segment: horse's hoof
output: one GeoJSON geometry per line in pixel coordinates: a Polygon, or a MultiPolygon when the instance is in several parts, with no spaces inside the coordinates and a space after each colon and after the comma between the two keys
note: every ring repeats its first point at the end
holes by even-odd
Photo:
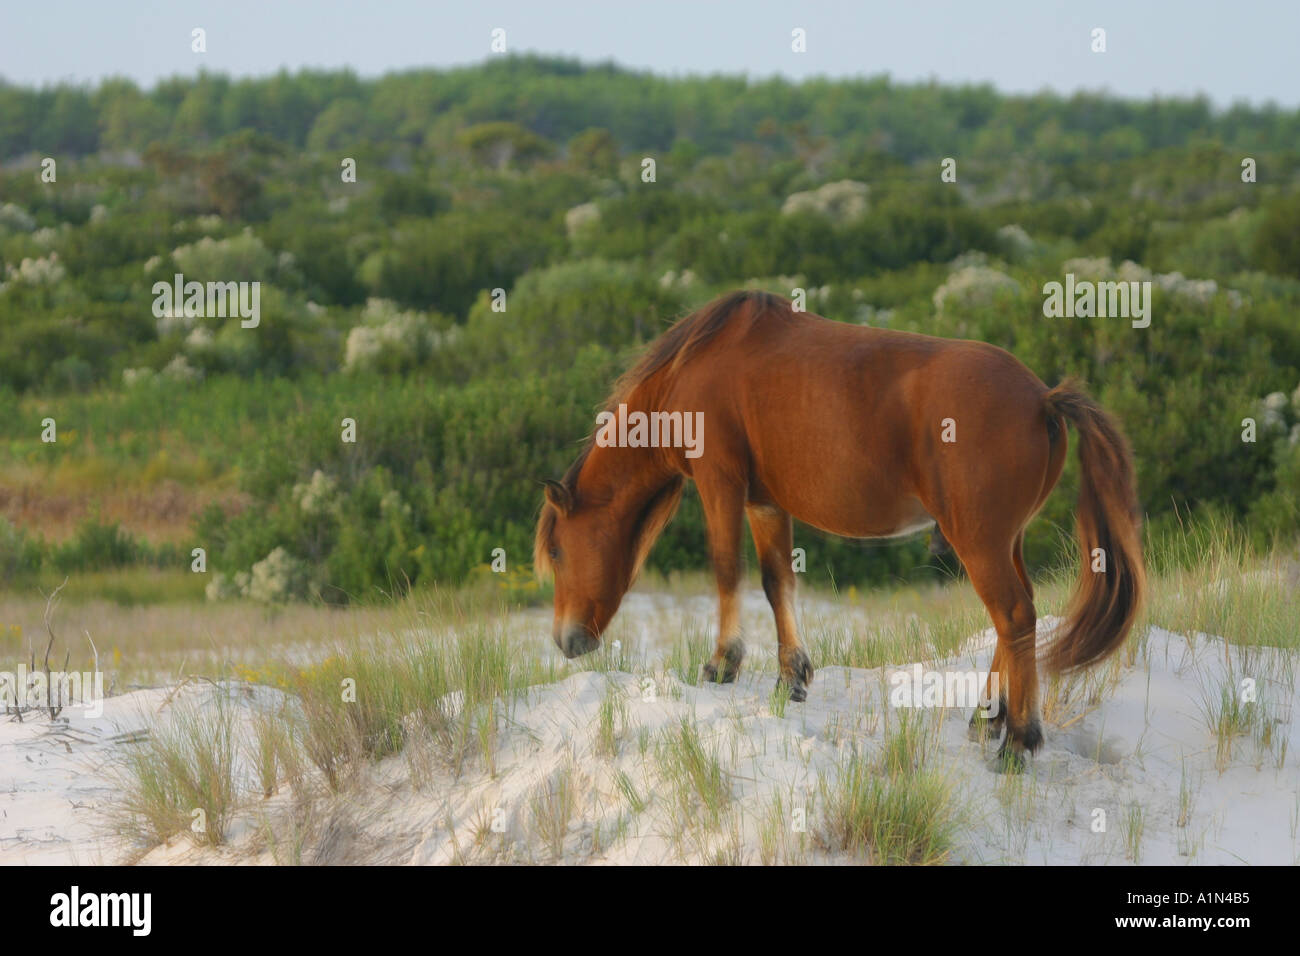
{"type": "Polygon", "coordinates": [[[704,665],[702,673],[702,679],[704,683],[713,683],[722,684],[734,682],[738,673],[733,670],[729,670],[725,668],[720,672],[716,666],[710,661],[704,665]]]}
{"type": "Polygon", "coordinates": [[[1011,747],[1004,743],[997,753],[993,766],[995,772],[1005,774],[1023,774],[1026,769],[1026,762],[1022,752],[1011,747]]]}
{"type": "Polygon", "coordinates": [[[702,674],[705,683],[731,683],[735,681],[739,673],[745,653],[743,642],[736,640],[728,645],[721,657],[715,652],[714,657],[704,665],[702,674]]]}
{"type": "Polygon", "coordinates": [[[998,770],[1005,773],[1022,773],[1026,768],[1025,754],[1031,755],[1041,747],[1043,740],[1041,726],[1038,720],[1034,719],[1022,731],[1017,732],[1009,728],[1007,736],[997,754],[998,770]]]}
{"type": "Polygon", "coordinates": [[[1036,752],[1042,746],[1043,738],[1040,721],[1035,717],[1029,724],[1021,736],[1021,741],[1023,748],[1032,754],[1036,752]]]}
{"type": "Polygon", "coordinates": [[[1005,726],[1005,715],[1006,711],[1005,702],[1001,702],[994,716],[987,716],[988,709],[983,707],[976,709],[970,719],[968,726],[968,739],[975,742],[980,742],[1000,737],[1005,726]]]}
{"type": "Polygon", "coordinates": [[[803,647],[798,647],[788,654],[779,655],[787,659],[782,662],[778,684],[778,691],[784,688],[788,692],[790,701],[803,702],[807,700],[807,687],[812,681],[815,673],[809,657],[803,647]]]}
{"type": "Polygon", "coordinates": [[[998,739],[1001,735],[1003,730],[1003,721],[998,718],[987,718],[982,716],[978,714],[972,717],[968,725],[968,739],[973,742],[981,742],[998,739]]]}
{"type": "Polygon", "coordinates": [[[802,685],[789,683],[784,679],[778,679],[777,684],[777,694],[787,694],[789,700],[793,702],[805,702],[807,699],[807,691],[806,686],[802,685]]]}

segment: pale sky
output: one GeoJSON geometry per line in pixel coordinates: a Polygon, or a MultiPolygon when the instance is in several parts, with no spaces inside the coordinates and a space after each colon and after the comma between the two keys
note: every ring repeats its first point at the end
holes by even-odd
{"type": "Polygon", "coordinates": [[[121,74],[148,86],[162,76],[191,75],[201,68],[237,76],[270,74],[283,67],[349,68],[366,77],[403,69],[471,64],[488,57],[491,30],[504,27],[509,50],[574,56],[589,62],[608,60],[669,75],[722,72],[799,77],[889,74],[898,81],[989,82],[1004,92],[1101,90],[1136,98],[1206,93],[1217,106],[1239,101],[1300,106],[1300,0],[949,0],[873,0],[793,3],[770,0],[604,0],[600,2],[456,0],[236,0],[157,2],[134,0],[5,0],[0,11],[0,75],[12,83],[41,85],[62,80],[90,81],[121,74]],[[196,26],[207,30],[207,54],[191,53],[190,32],[196,26]],[[807,53],[791,52],[791,30],[807,30],[807,53]],[[1107,52],[1090,52],[1092,29],[1106,29],[1107,52]]]}

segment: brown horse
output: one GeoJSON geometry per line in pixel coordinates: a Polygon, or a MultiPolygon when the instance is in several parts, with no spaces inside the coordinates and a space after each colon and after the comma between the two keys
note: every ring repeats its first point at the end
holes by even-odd
{"type": "Polygon", "coordinates": [[[568,658],[592,651],[679,501],[685,478],[694,479],[703,506],[719,597],[718,643],[704,674],[709,680],[734,681],[744,655],[738,616],[743,517],[748,517],[779,639],[779,682],[794,700],[805,700],[814,670],[795,627],[791,517],[837,535],[860,538],[898,536],[936,525],[960,558],[998,633],[986,699],[998,678],[995,718],[976,711],[971,734],[1008,732],[999,754],[1014,761],[1040,745],[1033,589],[1022,558],[1023,532],[1061,475],[1067,448],[1066,420],[1079,431],[1081,478],[1077,523],[1086,561],[1064,622],[1046,656],[1050,671],[1080,669],[1100,661],[1121,645],[1136,615],[1145,585],[1132,461],[1126,441],[1112,418],[1072,381],[1050,389],[1008,352],[988,344],[849,325],[793,310],[788,301],[766,293],[741,291],[726,295],[670,327],[617,383],[608,407],[621,421],[595,434],[561,481],[548,481],[535,540],[535,568],[555,576],[554,640],[568,658]],[[693,449],[680,440],[691,420],[705,425],[693,449]],[[637,430],[637,411],[653,424],[637,430]]]}

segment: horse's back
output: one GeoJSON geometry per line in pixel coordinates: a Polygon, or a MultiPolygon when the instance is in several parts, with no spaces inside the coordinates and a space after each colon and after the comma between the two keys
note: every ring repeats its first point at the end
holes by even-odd
{"type": "Polygon", "coordinates": [[[1041,427],[1044,384],[1008,352],[984,343],[844,324],[802,312],[754,318],[720,335],[680,379],[677,398],[687,409],[704,411],[708,429],[704,447],[738,467],[743,459],[752,470],[753,491],[804,521],[837,534],[864,537],[893,535],[913,530],[958,487],[1006,488],[1009,472],[1033,470],[1041,481],[1046,431],[1041,427]]]}

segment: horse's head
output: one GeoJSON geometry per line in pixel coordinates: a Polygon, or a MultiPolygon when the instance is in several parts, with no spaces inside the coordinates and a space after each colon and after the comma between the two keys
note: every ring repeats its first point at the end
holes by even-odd
{"type": "Polygon", "coordinates": [[[546,481],[545,502],[539,519],[534,548],[534,568],[540,575],[553,574],[555,599],[552,639],[569,659],[594,651],[659,533],[675,511],[682,489],[682,480],[675,476],[655,491],[625,500],[583,501],[567,483],[546,481]]]}
{"type": "Polygon", "coordinates": [[[616,528],[608,527],[608,510],[594,506],[580,507],[575,495],[564,483],[547,480],[545,490],[546,500],[539,520],[534,550],[534,566],[539,574],[552,574],[554,581],[554,617],[552,638],[567,658],[571,658],[591,652],[598,647],[600,636],[618,608],[631,577],[627,563],[630,559],[616,528]]]}

